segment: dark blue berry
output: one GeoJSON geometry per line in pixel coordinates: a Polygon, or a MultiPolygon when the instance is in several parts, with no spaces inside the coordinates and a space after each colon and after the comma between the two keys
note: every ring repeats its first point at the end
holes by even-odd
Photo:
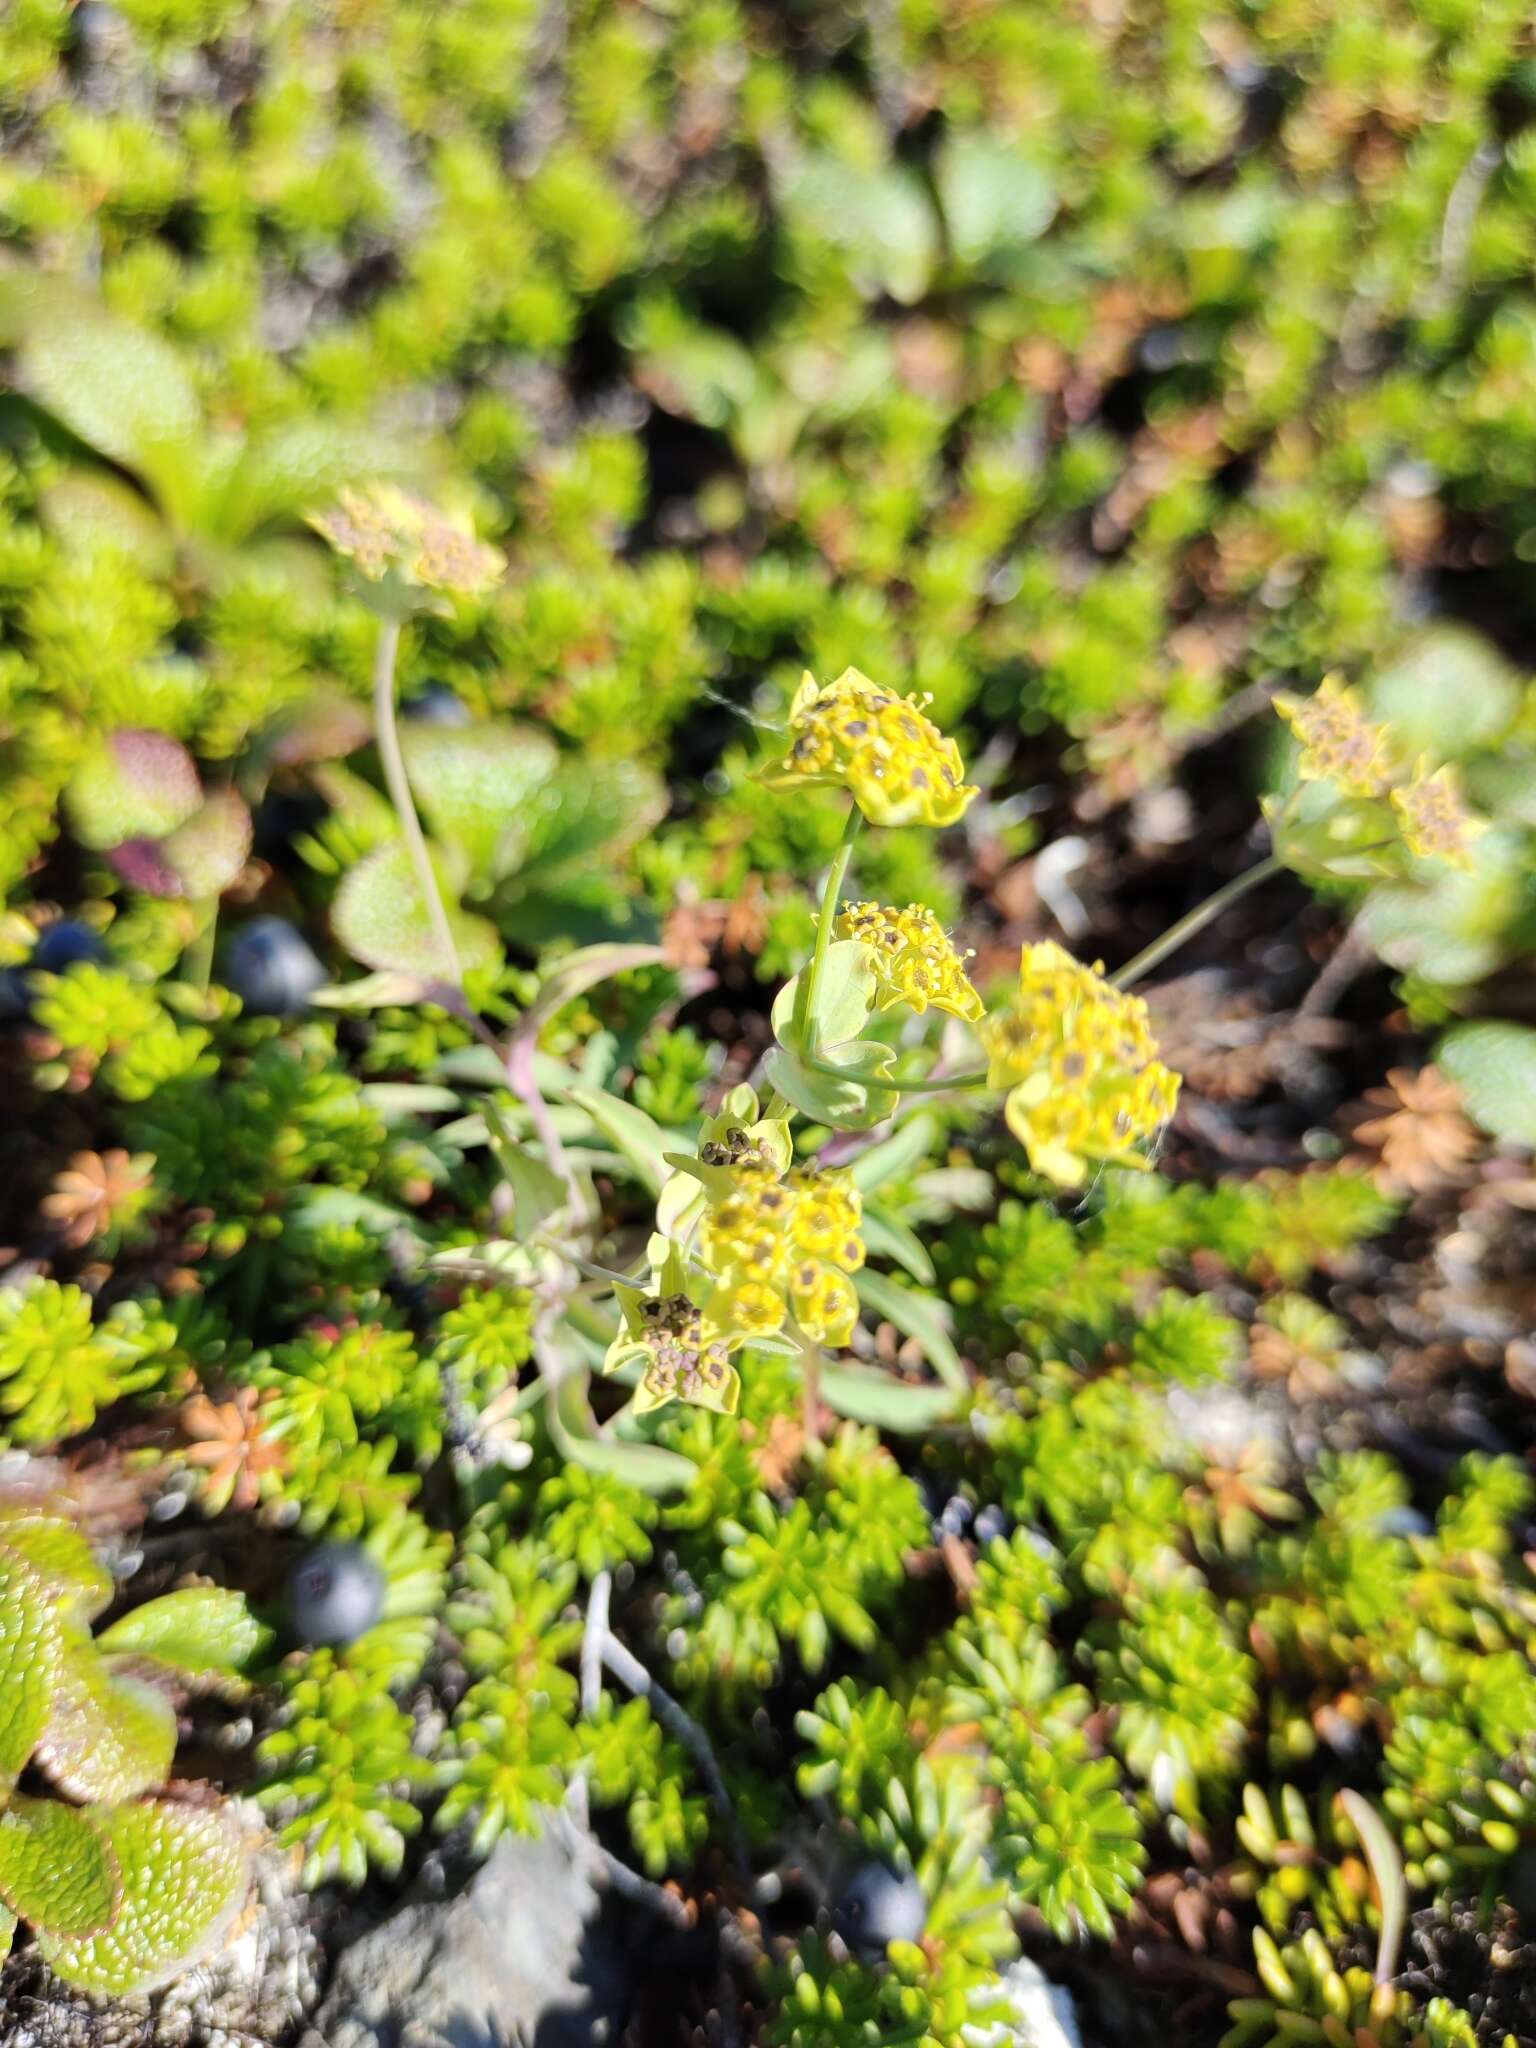
{"type": "Polygon", "coordinates": [[[456,693],[447,684],[431,683],[401,706],[404,718],[421,723],[447,727],[462,727],[471,723],[471,714],[456,693]]]}
{"type": "Polygon", "coordinates": [[[283,918],[269,915],[256,918],[242,928],[225,951],[224,983],[239,996],[246,1010],[256,1015],[287,1016],[305,1009],[313,992],[327,980],[324,967],[299,932],[283,918]]]}
{"type": "Polygon", "coordinates": [[[978,1510],[971,1529],[972,1538],[977,1545],[984,1548],[1000,1538],[1005,1538],[1012,1533],[1014,1525],[1012,1517],[998,1504],[990,1504],[978,1510]]]}
{"type": "Polygon", "coordinates": [[[47,927],[40,935],[29,962],[31,967],[48,973],[61,974],[73,966],[84,962],[99,964],[108,960],[108,950],[99,933],[79,920],[63,919],[47,927]]]}
{"type": "Polygon", "coordinates": [[[976,1511],[973,1503],[962,1494],[955,1494],[947,1501],[937,1519],[936,1531],[941,1538],[945,1536],[963,1537],[971,1526],[976,1511]]]}
{"type": "Polygon", "coordinates": [[[844,1885],[833,1909],[833,1925],[852,1953],[866,1961],[882,1958],[893,1941],[918,1942],[927,1923],[928,1900],[913,1873],[899,1872],[877,1859],[857,1866],[844,1885]]]}
{"type": "Polygon", "coordinates": [[[332,1543],[319,1546],[298,1563],[289,1576],[287,1592],[288,1615],[295,1638],[307,1644],[342,1645],[351,1643],[375,1625],[382,1615],[386,1590],[386,1577],[375,1559],[358,1544],[332,1543]]]}

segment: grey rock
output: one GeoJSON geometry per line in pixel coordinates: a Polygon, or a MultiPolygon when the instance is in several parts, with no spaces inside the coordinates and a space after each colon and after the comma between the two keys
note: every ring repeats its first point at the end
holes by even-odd
{"type": "Polygon", "coordinates": [[[326,1997],[299,2048],[599,2048],[619,2035],[628,1996],[628,1963],[596,1886],[586,1837],[566,1816],[551,1816],[541,1840],[503,1839],[466,1889],[451,1900],[409,1904],[343,1952],[326,1997]]]}

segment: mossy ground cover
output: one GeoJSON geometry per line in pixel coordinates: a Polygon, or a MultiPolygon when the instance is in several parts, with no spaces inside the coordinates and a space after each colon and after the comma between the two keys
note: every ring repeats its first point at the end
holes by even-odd
{"type": "MultiPolygon", "coordinates": [[[[161,1806],[247,1792],[320,1900],[350,1886],[383,1912],[442,1843],[466,1859],[584,1798],[609,1851],[741,1934],[687,1984],[671,2043],[734,2014],[752,2042],[960,2044],[1019,1944],[1073,1989],[1090,2042],[1535,2042],[1531,1297],[1536,535],[1536,67],[1527,12],[1507,4],[803,7],[19,0],[0,23],[0,1123],[8,1160],[0,1299],[0,1453],[115,1569],[110,1635],[188,1574],[239,1593],[264,1623],[249,1742],[191,1743],[154,1773],[161,1806]],[[379,1611],[350,1641],[297,1641],[287,1575],[319,1542],[358,1545],[379,1611]],[[923,1936],[871,1956],[833,1912],[850,1868],[875,1857],[922,1888],[923,1936]],[[909,690],[955,754],[918,732],[897,800],[860,748],[909,690]],[[821,890],[846,850],[847,789],[867,817],[818,999],[805,1000],[821,890]],[[591,1664],[603,1601],[614,1642],[678,1699],[686,1725],[591,1664]],[[1159,935],[1271,852],[1277,865],[1157,961],[1159,935]],[[1048,948],[1137,973],[1146,1018],[1048,948]],[[401,828],[400,775],[419,805],[432,888],[401,828]],[[794,1271],[760,1232],[792,1200],[794,1271]],[[960,802],[907,773],[953,765],[960,802]],[[823,694],[852,667],[875,696],[823,694]]],[[[163,1683],[186,1736],[233,1708],[163,1683]]],[[[0,2001],[37,1983],[21,1932],[0,2001]]]]}

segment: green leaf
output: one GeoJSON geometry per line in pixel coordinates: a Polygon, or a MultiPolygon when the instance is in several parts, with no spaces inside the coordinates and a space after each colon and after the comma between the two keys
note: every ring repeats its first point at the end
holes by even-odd
{"type": "Polygon", "coordinates": [[[244,1899],[248,1882],[249,1850],[233,1821],[221,1811],[151,1800],[89,1815],[120,1869],[122,1893],[111,1927],[95,1934],[68,1938],[41,1929],[38,1939],[43,1957],[64,1980],[93,1993],[115,1996],[152,1989],[191,1963],[218,1937],[244,1899]]]}
{"type": "Polygon", "coordinates": [[[89,553],[104,547],[130,555],[141,574],[154,579],[168,578],[175,565],[175,543],[151,501],[117,472],[83,467],[69,470],[41,492],[41,508],[46,525],[72,552],[89,553]]]}
{"type": "Polygon", "coordinates": [[[1436,1050],[1436,1062],[1462,1091],[1467,1111],[1485,1130],[1502,1140],[1536,1148],[1536,1029],[1511,1022],[1489,1020],[1457,1025],[1443,1035],[1436,1050]]]}
{"type": "Polygon", "coordinates": [[[18,1924],[17,1917],[0,1904],[0,1965],[9,1956],[18,1924]]]}
{"type": "Polygon", "coordinates": [[[112,1920],[119,1893],[116,1862],[84,1813],[60,1801],[15,1795],[0,1817],[0,1901],[37,1930],[69,1936],[89,1935],[105,1928],[112,1920]]]}
{"type": "Polygon", "coordinates": [[[318,1006],[362,1014],[372,1009],[386,1007],[407,1007],[422,999],[431,977],[380,970],[350,982],[331,984],[314,992],[310,998],[311,1003],[318,1006]]]}
{"type": "Polygon", "coordinates": [[[816,1121],[844,1129],[866,1128],[890,1118],[899,1104],[899,1095],[877,1084],[889,1073],[894,1056],[890,1047],[872,1040],[821,1049],[817,1057],[823,1065],[846,1067],[849,1079],[842,1080],[806,1066],[797,1055],[781,1046],[771,1047],[763,1060],[766,1080],[797,1110],[816,1121]]]}
{"type": "Polygon", "coordinates": [[[0,1551],[0,1789],[24,1770],[47,1724],[59,1655],[57,1628],[42,1586],[25,1567],[0,1551]]]}
{"type": "Polygon", "coordinates": [[[518,868],[538,820],[532,800],[555,772],[558,756],[553,742],[539,728],[486,724],[451,729],[411,720],[402,727],[401,743],[413,787],[436,837],[465,854],[472,882],[485,887],[518,868]]]}
{"type": "Polygon", "coordinates": [[[177,741],[160,732],[122,727],[104,736],[80,761],[65,796],[73,830],[82,843],[93,850],[104,850],[136,838],[160,839],[191,818],[202,802],[202,791],[191,756],[177,741]]]}
{"type": "Polygon", "coordinates": [[[406,1118],[456,1111],[460,1105],[460,1098],[453,1090],[431,1083],[396,1082],[363,1083],[358,1092],[360,1099],[388,1123],[394,1123],[406,1118]]]}
{"type": "Polygon", "coordinates": [[[238,543],[262,527],[300,518],[305,512],[330,500],[342,485],[407,474],[416,467],[410,448],[395,446],[375,425],[340,421],[311,415],[285,421],[251,435],[215,508],[210,509],[210,525],[224,541],[238,543]]]}
{"type": "Polygon", "coordinates": [[[573,1087],[564,1090],[565,1099],[586,1111],[601,1134],[608,1139],[634,1168],[639,1180],[652,1195],[658,1194],[669,1173],[664,1154],[670,1139],[646,1112],[601,1090],[573,1087]]]}
{"type": "Polygon", "coordinates": [[[165,1781],[174,1754],[177,1722],[168,1701],[150,1686],[110,1671],[86,1637],[64,1639],[53,1682],[49,1717],[35,1748],[36,1760],[58,1788],[76,1800],[110,1802],[129,1799],[165,1781]]]}
{"type": "Polygon", "coordinates": [[[513,1226],[520,1240],[531,1238],[545,1223],[568,1207],[571,1198],[563,1178],[522,1144],[494,1103],[487,1103],[485,1117],[488,1139],[498,1167],[513,1197],[513,1226]]]}
{"type": "Polygon", "coordinates": [[[19,381],[49,412],[92,449],[135,473],[152,489],[168,519],[185,530],[190,525],[201,486],[201,450],[206,437],[202,410],[182,357],[168,342],[147,330],[112,316],[83,295],[44,290],[35,293],[30,311],[25,314],[18,360],[19,381]]]}
{"type": "Polygon", "coordinates": [[[185,1676],[234,1675],[244,1668],[270,1635],[249,1612],[242,1594],[224,1587],[187,1587],[147,1602],[118,1620],[96,1638],[97,1650],[111,1655],[151,1659],[185,1676]]]}
{"type": "Polygon", "coordinates": [[[970,266],[995,253],[1002,255],[1036,239],[1050,223],[1056,204],[1053,186],[1042,170],[1019,150],[985,130],[951,131],[938,149],[934,179],[954,255],[970,266]]]}
{"type": "Polygon", "coordinates": [[[179,893],[196,901],[218,897],[238,879],[251,852],[252,817],[243,799],[233,791],[221,791],[207,798],[196,813],[161,842],[159,853],[180,884],[179,893]]]}
{"type": "Polygon", "coordinates": [[[62,1606],[71,1619],[90,1620],[109,1605],[114,1595],[113,1579],[76,1526],[61,1516],[38,1511],[22,1504],[0,1502],[0,1564],[7,1555],[23,1564],[45,1588],[52,1602],[62,1606]]]}
{"type": "Polygon", "coordinates": [[[939,1121],[927,1112],[920,1112],[904,1120],[891,1137],[861,1153],[851,1164],[850,1172],[853,1183],[864,1194],[869,1194],[890,1180],[909,1174],[929,1156],[940,1133],[939,1121]]]}
{"type": "Polygon", "coordinates": [[[1494,828],[1472,842],[1470,870],[1433,871],[1426,881],[1378,885],[1371,890],[1360,910],[1360,931],[1383,960],[1401,971],[1411,971],[1431,982],[1457,987],[1484,978],[1503,962],[1511,948],[1511,936],[1531,914],[1532,894],[1523,834],[1494,828]]]}
{"type": "MultiPolygon", "coordinates": [[[[345,949],[366,966],[441,981],[452,980],[452,967],[440,959],[428,908],[407,847],[396,840],[372,852],[348,872],[336,894],[332,910],[333,930],[345,949]]],[[[492,963],[499,953],[499,941],[492,925],[457,908],[438,875],[461,968],[467,969],[492,963]]]]}
{"type": "MultiPolygon", "coordinates": [[[[859,939],[834,941],[829,947],[816,981],[812,1018],[815,1043],[820,1050],[841,1047],[859,1038],[868,1020],[877,987],[872,950],[859,939]]],[[[795,1013],[803,975],[796,975],[781,989],[773,1005],[772,1026],[779,1045],[796,1054],[804,1050],[804,1036],[795,1013]]]]}
{"type": "Polygon", "coordinates": [[[529,808],[529,834],[526,857],[516,886],[548,890],[600,852],[613,858],[646,835],[667,811],[667,792],[653,771],[634,761],[566,762],[534,796],[529,808]]]}
{"type": "Polygon", "coordinates": [[[849,1419],[898,1433],[923,1433],[954,1412],[957,1396],[950,1387],[914,1385],[867,1366],[842,1364],[824,1364],[819,1384],[820,1395],[826,1404],[849,1419]]]}
{"type": "Polygon", "coordinates": [[[963,1395],[969,1388],[969,1375],[949,1333],[947,1309],[930,1295],[901,1287],[888,1277],[864,1268],[854,1278],[862,1302],[903,1334],[916,1339],[926,1358],[950,1388],[963,1395]]]}
{"type": "Polygon", "coordinates": [[[1477,631],[1445,623],[1424,630],[1403,654],[1376,675],[1365,690],[1373,715],[1390,729],[1397,748],[1409,761],[1426,752],[1435,764],[1464,758],[1500,740],[1519,712],[1522,688],[1498,649],[1477,631]]]}
{"type": "Polygon", "coordinates": [[[866,1203],[864,1207],[862,1231],[868,1249],[878,1256],[894,1260],[922,1285],[933,1286],[936,1280],[936,1271],[927,1249],[909,1227],[885,1211],[866,1203]]]}
{"type": "MultiPolygon", "coordinates": [[[[535,1000],[518,1024],[519,1036],[536,1035],[547,1018],[592,987],[618,975],[662,962],[664,949],[654,944],[603,943],[580,948],[564,956],[545,979],[535,1000]]],[[[465,1078],[477,1078],[485,1070],[493,1086],[505,1079],[500,1062],[484,1048],[468,1048],[464,1056],[481,1055],[475,1065],[458,1068],[465,1078]]],[[[446,1059],[438,1064],[443,1071],[451,1071],[446,1059]]]]}
{"type": "Polygon", "coordinates": [[[656,1496],[686,1489],[697,1478],[697,1468],[689,1458],[655,1444],[623,1442],[600,1434],[587,1395],[588,1374],[585,1369],[567,1370],[547,1408],[551,1435],[564,1456],[587,1469],[598,1472],[656,1496]]]}

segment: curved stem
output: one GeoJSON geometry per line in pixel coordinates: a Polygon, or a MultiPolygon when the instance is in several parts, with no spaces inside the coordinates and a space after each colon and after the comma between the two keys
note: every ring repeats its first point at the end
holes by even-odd
{"type": "MultiPolygon", "coordinates": [[[[901,1093],[942,1092],[957,1089],[969,1089],[988,1085],[987,1070],[975,1069],[949,1077],[932,1077],[908,1079],[877,1079],[866,1084],[878,1090],[901,1093]]],[[[862,1078],[847,1070],[817,1059],[802,1056],[799,1064],[814,1073],[846,1082],[862,1078]]]]}
{"type": "Polygon", "coordinates": [[[821,906],[813,955],[807,968],[802,973],[797,991],[794,1018],[803,1058],[813,1057],[816,1049],[813,1021],[815,989],[832,938],[837,909],[851,857],[852,849],[862,821],[862,814],[856,804],[851,807],[829,871],[821,906]]]}
{"type": "Polygon", "coordinates": [[[1284,865],[1277,856],[1271,855],[1239,875],[1206,898],[1109,978],[1113,986],[1124,989],[1132,985],[1211,922],[1240,897],[1281,871],[1284,865]]]}
{"type": "Polygon", "coordinates": [[[454,988],[462,987],[462,971],[445,906],[416,810],[400,745],[395,700],[395,669],[401,633],[400,621],[389,617],[381,621],[373,675],[375,733],[386,784],[423,895],[443,977],[454,988]]]}

